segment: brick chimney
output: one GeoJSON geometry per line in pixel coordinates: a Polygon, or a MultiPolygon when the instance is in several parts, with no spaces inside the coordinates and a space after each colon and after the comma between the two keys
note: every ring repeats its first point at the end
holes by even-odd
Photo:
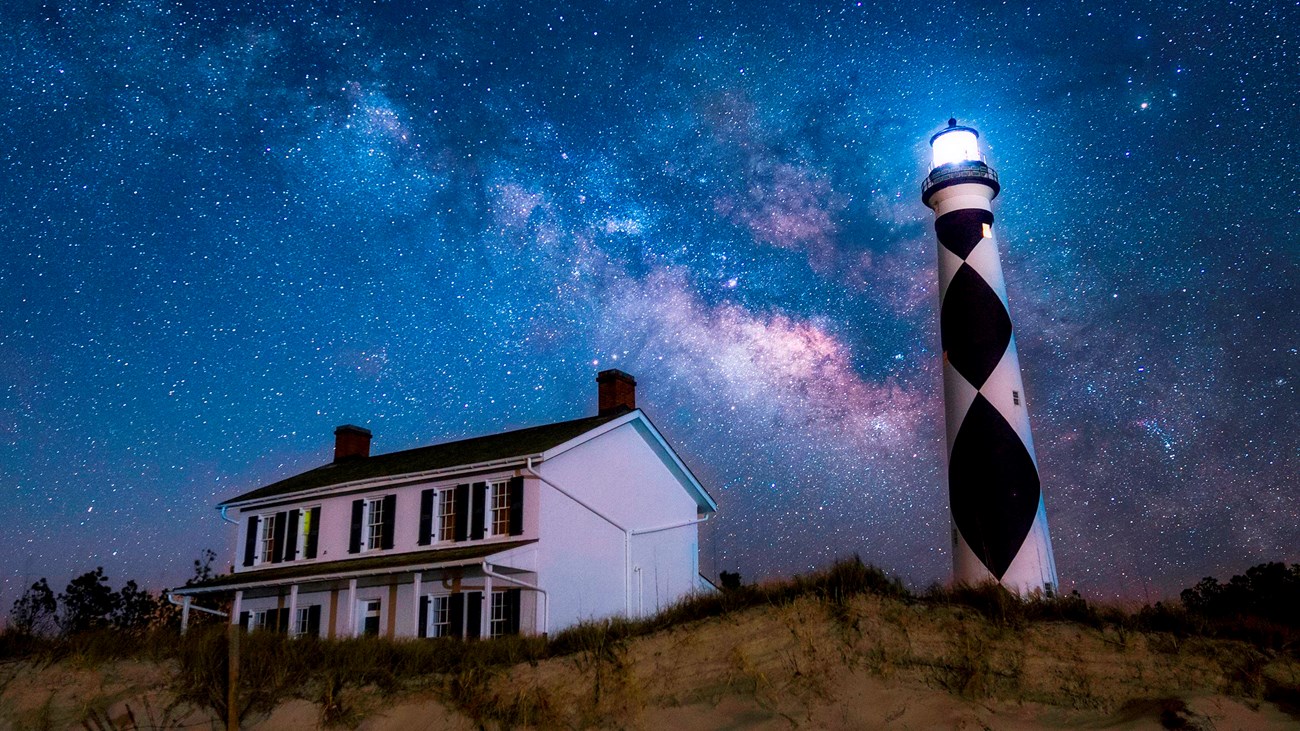
{"type": "Polygon", "coordinates": [[[600,372],[597,377],[599,401],[599,415],[607,415],[636,409],[635,397],[636,381],[631,375],[616,369],[609,369],[600,372]]]}
{"type": "Polygon", "coordinates": [[[335,429],[335,442],[334,463],[350,459],[369,457],[372,433],[367,429],[353,425],[342,425],[335,429]]]}

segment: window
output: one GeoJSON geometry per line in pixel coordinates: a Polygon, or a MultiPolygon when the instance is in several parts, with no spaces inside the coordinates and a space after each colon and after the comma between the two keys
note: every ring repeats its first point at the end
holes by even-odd
{"type": "Polygon", "coordinates": [[[251,617],[248,629],[251,631],[264,629],[268,629],[268,625],[274,618],[267,616],[276,610],[259,610],[251,613],[251,617]]]}
{"type": "Polygon", "coordinates": [[[296,545],[296,556],[303,558],[315,558],[317,554],[318,535],[320,518],[320,508],[318,506],[300,511],[296,545]]]}
{"type": "Polygon", "coordinates": [[[321,605],[309,605],[297,607],[297,616],[295,620],[293,636],[301,636],[320,637],[321,605]]]}
{"type": "Polygon", "coordinates": [[[456,592],[449,595],[425,595],[420,603],[418,631],[420,637],[446,637],[479,638],[480,632],[483,593],[476,591],[456,592]]]}
{"type": "Polygon", "coordinates": [[[456,525],[455,492],[452,488],[438,492],[438,526],[437,541],[447,541],[454,540],[456,525]]]}
{"type": "Polygon", "coordinates": [[[1012,393],[1013,401],[1013,405],[1020,405],[1021,400],[1020,399],[1020,394],[1018,390],[1013,390],[1012,393]]]}
{"type": "Polygon", "coordinates": [[[453,634],[450,622],[450,597],[446,595],[427,597],[427,603],[426,637],[447,637],[453,634]]]}
{"type": "Polygon", "coordinates": [[[491,514],[490,535],[495,536],[510,535],[510,491],[508,482],[502,482],[491,483],[491,514]]]}
{"type": "Polygon", "coordinates": [[[274,538],[275,518],[275,514],[261,516],[259,522],[260,526],[259,549],[257,563],[271,563],[275,561],[274,555],[276,546],[274,538]]]}
{"type": "Polygon", "coordinates": [[[381,602],[378,598],[371,600],[364,600],[360,602],[360,610],[359,614],[360,618],[359,634],[363,636],[378,636],[380,629],[380,612],[381,602]]]}
{"type": "Polygon", "coordinates": [[[491,483],[477,483],[475,489],[473,517],[476,522],[469,538],[509,536],[521,535],[523,531],[523,480],[520,476],[491,483]]]}
{"type": "Polygon", "coordinates": [[[246,621],[241,616],[241,623],[250,631],[256,630],[282,632],[287,631],[288,613],[288,608],[271,608],[249,612],[246,621]]]}
{"type": "Polygon", "coordinates": [[[416,543],[421,546],[510,535],[520,535],[523,531],[523,477],[514,477],[510,479],[425,489],[419,493],[419,519],[416,543]]]}
{"type": "Polygon", "coordinates": [[[310,559],[316,558],[320,517],[320,505],[307,508],[296,508],[292,510],[249,516],[243,565],[247,567],[291,561],[301,558],[310,559]]]}
{"type": "Polygon", "coordinates": [[[489,619],[489,637],[498,637],[519,633],[520,603],[521,592],[518,588],[492,592],[489,619]]]}
{"type": "Polygon", "coordinates": [[[396,509],[396,494],[373,498],[365,498],[354,500],[352,505],[351,528],[348,552],[353,553],[383,549],[390,549],[394,547],[394,524],[396,509]]]}
{"type": "Polygon", "coordinates": [[[383,543],[385,531],[384,499],[374,499],[367,501],[367,521],[366,548],[380,547],[383,543]]]}
{"type": "Polygon", "coordinates": [[[419,611],[419,637],[427,638],[463,636],[464,627],[463,594],[453,595],[427,595],[422,598],[419,611]],[[453,597],[458,600],[453,602],[453,597]]]}
{"type": "Polygon", "coordinates": [[[507,611],[507,604],[505,592],[495,591],[492,594],[491,604],[490,625],[489,624],[490,637],[499,637],[507,634],[509,623],[507,611]]]}
{"type": "Polygon", "coordinates": [[[985,222],[982,226],[982,234],[983,238],[991,238],[992,236],[991,225],[985,222]]]}

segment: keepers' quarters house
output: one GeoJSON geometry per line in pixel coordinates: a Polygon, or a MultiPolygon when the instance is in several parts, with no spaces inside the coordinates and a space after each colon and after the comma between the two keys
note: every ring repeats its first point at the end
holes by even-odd
{"type": "Polygon", "coordinates": [[[487,637],[516,633],[543,634],[592,618],[645,615],[699,590],[713,590],[698,570],[698,524],[717,510],[714,501],[635,403],[635,379],[619,370],[605,370],[598,375],[599,412],[597,416],[391,453],[370,455],[371,432],[351,424],[337,428],[333,462],[226,500],[218,506],[238,527],[234,573],[176,591],[187,605],[216,595],[233,596],[231,620],[249,627],[328,637],[375,635],[390,637],[487,637]]]}

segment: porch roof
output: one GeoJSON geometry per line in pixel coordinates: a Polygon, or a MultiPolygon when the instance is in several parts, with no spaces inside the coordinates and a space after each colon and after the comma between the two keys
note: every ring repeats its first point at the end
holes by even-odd
{"type": "Polygon", "coordinates": [[[208,593],[329,579],[359,578],[372,575],[442,568],[477,563],[485,558],[536,542],[536,539],[485,543],[422,551],[391,554],[361,558],[354,558],[233,573],[192,585],[174,589],[172,593],[183,595],[208,593]]]}

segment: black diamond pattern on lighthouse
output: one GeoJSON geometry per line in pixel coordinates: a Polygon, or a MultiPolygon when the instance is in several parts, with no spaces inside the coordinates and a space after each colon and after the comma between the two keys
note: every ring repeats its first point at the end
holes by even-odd
{"type": "Polygon", "coordinates": [[[940,323],[942,347],[953,367],[969,382],[978,389],[983,386],[1002,358],[1011,339],[1012,323],[1004,305],[995,292],[969,264],[962,263],[949,285],[942,302],[940,323]]]}
{"type": "Polygon", "coordinates": [[[1033,460],[1013,428],[983,396],[977,394],[962,422],[951,453],[949,487],[951,508],[955,523],[970,547],[995,577],[1002,578],[1031,529],[1040,500],[1040,482],[1033,460]]]}

